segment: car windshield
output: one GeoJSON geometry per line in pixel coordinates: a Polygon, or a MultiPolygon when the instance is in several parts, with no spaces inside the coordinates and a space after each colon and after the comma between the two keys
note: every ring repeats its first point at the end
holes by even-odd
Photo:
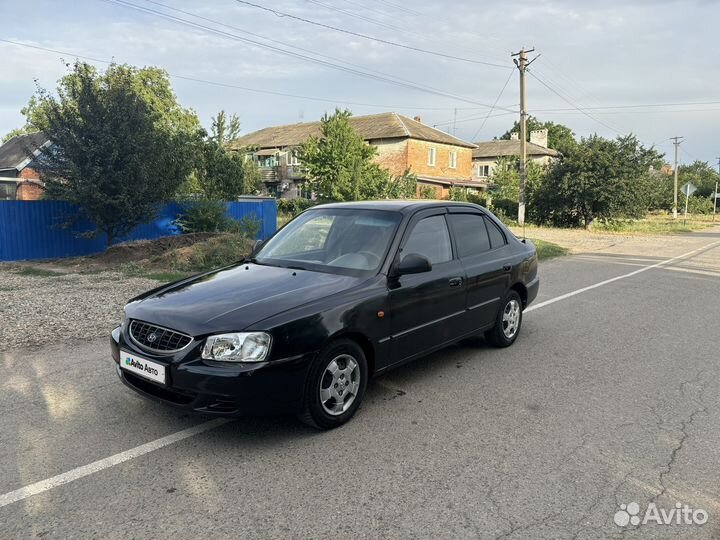
{"type": "Polygon", "coordinates": [[[343,208],[326,208],[306,211],[289,223],[263,246],[255,258],[256,263],[311,270],[353,274],[377,271],[384,259],[401,218],[399,213],[390,211],[343,208]]]}

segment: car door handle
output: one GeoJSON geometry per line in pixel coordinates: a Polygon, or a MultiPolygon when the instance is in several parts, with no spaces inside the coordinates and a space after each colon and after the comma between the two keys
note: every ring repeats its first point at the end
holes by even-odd
{"type": "Polygon", "coordinates": [[[456,287],[461,286],[462,282],[462,277],[454,277],[449,279],[449,283],[450,287],[456,287]]]}
{"type": "Polygon", "coordinates": [[[508,272],[511,271],[512,267],[511,265],[507,264],[508,265],[504,265],[502,269],[503,269],[504,272],[508,272]]]}

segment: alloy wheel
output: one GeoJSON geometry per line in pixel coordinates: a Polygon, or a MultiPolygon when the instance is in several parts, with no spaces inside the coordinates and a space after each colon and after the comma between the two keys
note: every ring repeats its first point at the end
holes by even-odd
{"type": "Polygon", "coordinates": [[[502,323],[504,336],[508,339],[513,339],[519,328],[521,310],[519,302],[513,298],[506,305],[503,311],[502,323]]]}
{"type": "Polygon", "coordinates": [[[353,356],[346,354],[340,354],[327,365],[320,383],[320,401],[325,412],[333,416],[339,415],[347,411],[355,400],[360,387],[361,374],[359,365],[353,356]]]}

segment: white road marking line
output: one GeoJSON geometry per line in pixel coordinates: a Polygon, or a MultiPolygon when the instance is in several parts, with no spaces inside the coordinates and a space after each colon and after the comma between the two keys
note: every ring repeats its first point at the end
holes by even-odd
{"type": "Polygon", "coordinates": [[[5,494],[0,495],[0,508],[28,498],[103,470],[133,459],[188,438],[215,428],[230,422],[230,420],[221,418],[212,420],[177,432],[161,438],[114,455],[74,469],[5,494]]]}
{"type": "Polygon", "coordinates": [[[533,305],[524,310],[524,313],[528,313],[546,306],[577,295],[603,286],[614,282],[634,276],[641,273],[661,266],[689,256],[701,251],[712,248],[720,243],[720,241],[717,241],[672,258],[661,261],[652,265],[642,267],[637,270],[618,276],[597,283],[559,296],[533,305]]]}
{"type": "Polygon", "coordinates": [[[711,271],[698,269],[679,267],[671,267],[667,268],[663,268],[663,270],[696,274],[707,276],[716,277],[716,278],[720,277],[720,272],[711,271]]]}
{"type": "MultiPolygon", "coordinates": [[[[213,429],[231,421],[227,419],[215,419],[175,433],[97,461],[74,469],[5,494],[0,495],[0,508],[42,493],[84,477],[133,459],[188,438],[213,429]]],[[[719,244],[719,241],[652,265],[643,267],[635,271],[600,282],[531,306],[524,311],[526,313],[616,281],[627,278],[685,257],[719,244]]]]}

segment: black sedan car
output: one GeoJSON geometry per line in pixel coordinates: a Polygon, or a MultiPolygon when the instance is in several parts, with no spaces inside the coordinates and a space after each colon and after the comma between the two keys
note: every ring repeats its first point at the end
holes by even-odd
{"type": "Polygon", "coordinates": [[[406,201],[386,201],[320,205],[302,213],[256,249],[251,257],[233,265],[157,288],[127,303],[122,324],[112,332],[111,346],[117,374],[126,385],[146,397],[199,412],[228,416],[262,412],[296,412],[303,421],[320,428],[333,428],[349,420],[360,405],[369,378],[470,336],[482,334],[496,347],[511,346],[520,331],[523,309],[536,297],[539,285],[536,250],[531,243],[519,240],[486,209],[469,203],[406,201]]]}

